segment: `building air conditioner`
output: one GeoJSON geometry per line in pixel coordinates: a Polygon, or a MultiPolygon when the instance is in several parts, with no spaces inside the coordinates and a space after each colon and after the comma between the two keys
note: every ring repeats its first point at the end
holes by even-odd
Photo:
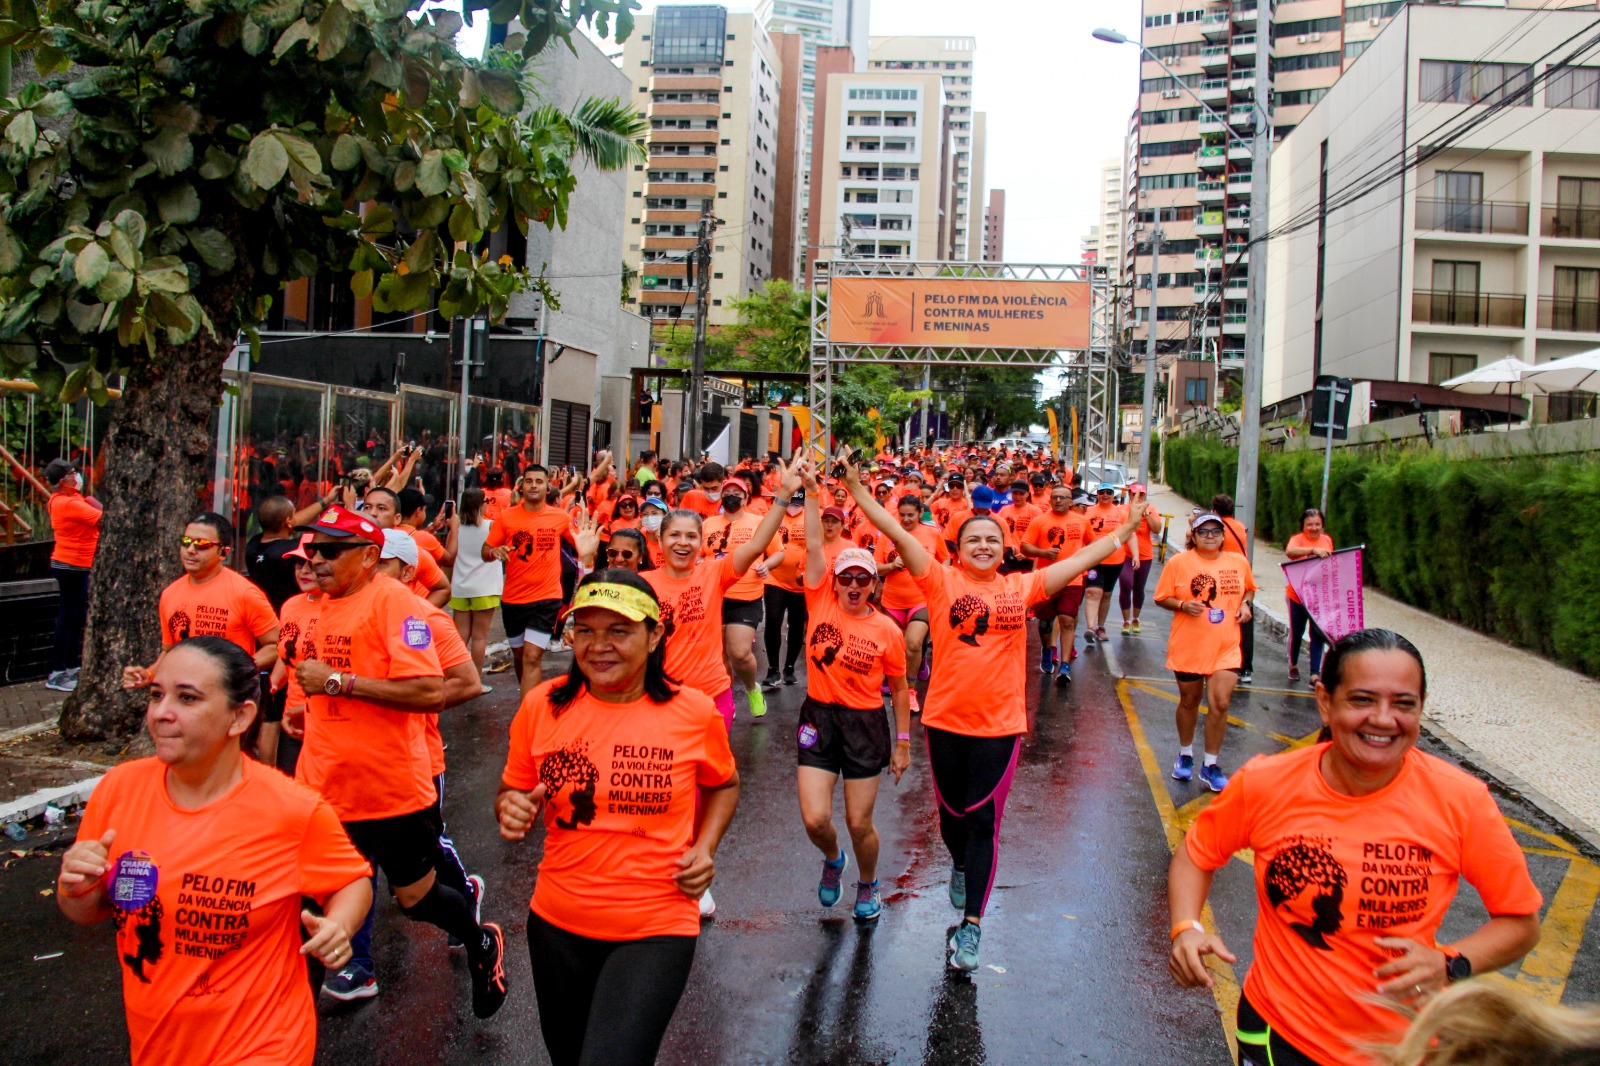
{"type": "Polygon", "coordinates": [[[1151,165],[1152,161],[1153,161],[1151,157],[1140,157],[1140,165],[1151,165]]]}
{"type": "Polygon", "coordinates": [[[1181,95],[1180,91],[1175,89],[1166,90],[1161,93],[1162,99],[1178,99],[1181,95]]]}
{"type": "Polygon", "coordinates": [[[1297,43],[1302,44],[1307,43],[1308,39],[1307,35],[1297,35],[1296,39],[1297,43]]]}
{"type": "Polygon", "coordinates": [[[1377,17],[1373,17],[1368,20],[1370,26],[1376,26],[1380,25],[1382,20],[1377,17]]]}
{"type": "Polygon", "coordinates": [[[1312,42],[1319,42],[1323,35],[1319,32],[1315,32],[1307,35],[1309,40],[1312,42]]]}

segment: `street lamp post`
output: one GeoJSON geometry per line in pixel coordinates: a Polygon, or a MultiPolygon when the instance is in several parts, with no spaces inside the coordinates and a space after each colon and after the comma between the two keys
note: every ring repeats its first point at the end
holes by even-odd
{"type": "MultiPolygon", "coordinates": [[[[1115,44],[1134,43],[1144,56],[1172,77],[1176,86],[1191,96],[1205,112],[1221,123],[1225,136],[1252,148],[1251,238],[1248,247],[1254,248],[1257,262],[1252,264],[1249,276],[1238,471],[1235,498],[1236,514],[1248,531],[1247,553],[1253,557],[1260,436],[1260,417],[1264,347],[1264,307],[1266,288],[1266,244],[1268,188],[1272,127],[1270,114],[1272,3],[1262,3],[1258,15],[1257,42],[1265,42],[1265,48],[1258,45],[1254,94],[1253,134],[1248,142],[1233,131],[1228,119],[1205,102],[1181,78],[1145,45],[1112,28],[1097,28],[1091,32],[1096,39],[1115,44]]],[[[1149,376],[1154,370],[1147,358],[1144,416],[1148,436],[1153,415],[1153,388],[1149,376]]],[[[1160,268],[1153,261],[1152,273],[1160,268]]]]}

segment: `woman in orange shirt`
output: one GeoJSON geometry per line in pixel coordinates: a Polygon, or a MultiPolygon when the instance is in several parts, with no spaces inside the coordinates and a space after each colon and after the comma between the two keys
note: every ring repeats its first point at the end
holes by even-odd
{"type": "Polygon", "coordinates": [[[692,968],[700,926],[698,900],[712,885],[715,853],[738,804],[739,778],[721,718],[707,695],[672,683],[666,665],[666,627],[656,595],[642,576],[607,568],[584,577],[575,593],[568,631],[574,657],[569,673],[529,690],[512,724],[510,746],[495,808],[502,838],[520,842],[542,814],[547,836],[528,916],[528,941],[542,1034],[553,1066],[600,1063],[610,1066],[647,1066],[653,1062],[692,968]]]}
{"type": "Polygon", "coordinates": [[[1450,983],[1510,965],[1539,941],[1542,898],[1529,875],[1525,858],[1484,783],[1446,762],[1415,750],[1427,691],[1422,657],[1408,640],[1388,630],[1367,629],[1345,636],[1328,652],[1316,702],[1331,741],[1249,761],[1198,818],[1170,863],[1169,900],[1173,923],[1169,970],[1182,987],[1213,987],[1204,956],[1236,962],[1224,942],[1200,921],[1215,872],[1241,850],[1252,850],[1258,905],[1251,966],[1237,1009],[1241,1066],[1368,1066],[1367,1045],[1397,1041],[1406,1028],[1404,1015],[1378,998],[1415,1006],[1450,983]],[[1436,940],[1462,877],[1475,888],[1490,918],[1471,933],[1446,945],[1436,940]]]}
{"type": "Polygon", "coordinates": [[[350,961],[350,935],[359,926],[370,902],[369,866],[352,844],[330,806],[309,789],[241,755],[240,739],[256,716],[259,687],[256,664],[244,650],[217,635],[180,640],[156,665],[146,717],[156,755],[113,767],[96,788],[85,811],[76,842],[63,857],[56,901],[67,918],[83,926],[113,920],[134,1064],[311,1064],[315,1052],[316,1016],[307,960],[336,969],[350,961]],[[302,908],[302,896],[319,901],[323,916],[302,908]]]}
{"type": "MultiPolygon", "coordinates": [[[[1153,567],[1154,537],[1161,535],[1164,527],[1161,515],[1148,510],[1136,531],[1138,542],[1138,560],[1128,559],[1119,576],[1119,605],[1122,618],[1122,631],[1124,635],[1142,633],[1141,614],[1146,598],[1147,581],[1153,567]]],[[[1135,482],[1127,487],[1130,493],[1147,494],[1147,486],[1135,482]]]]}
{"type": "MultiPolygon", "coordinates": [[[[1314,690],[1319,681],[1327,638],[1312,619],[1291,585],[1286,585],[1290,624],[1288,647],[1289,667],[1288,678],[1292,683],[1300,680],[1298,665],[1299,649],[1309,627],[1310,633],[1310,684],[1314,690]]],[[[1336,550],[1332,538],[1324,532],[1324,516],[1318,508],[1308,508],[1302,515],[1302,530],[1290,538],[1284,551],[1290,561],[1311,557],[1327,558],[1336,550]]]]}
{"type": "Polygon", "coordinates": [[[981,920],[995,877],[997,835],[1023,735],[1028,731],[1025,692],[1028,608],[1060,593],[1077,576],[1118,550],[1132,534],[1146,507],[1142,498],[1131,498],[1128,519],[1111,533],[1041,570],[1001,575],[1007,534],[994,514],[974,515],[963,522],[956,532],[956,566],[940,567],[922,542],[874,500],[861,482],[859,469],[843,458],[845,482],[866,518],[895,544],[909,574],[926,596],[936,654],[922,716],[943,839],[951,856],[950,901],[965,918],[950,942],[952,968],[967,972],[977,970],[981,920]]]}

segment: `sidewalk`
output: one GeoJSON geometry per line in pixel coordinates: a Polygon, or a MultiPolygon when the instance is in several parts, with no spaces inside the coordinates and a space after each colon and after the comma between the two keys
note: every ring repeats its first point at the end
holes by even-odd
{"type": "MultiPolygon", "coordinates": [[[[1473,762],[1600,847],[1600,792],[1593,785],[1600,777],[1600,682],[1395,600],[1370,587],[1365,593],[1366,625],[1396,630],[1421,650],[1428,670],[1427,728],[1452,744],[1467,761],[1473,762]]],[[[1280,548],[1257,542],[1253,569],[1259,586],[1258,656],[1265,653],[1270,630],[1281,643],[1286,632],[1285,579],[1280,565],[1288,560],[1280,548]]],[[[1194,505],[1163,486],[1152,486],[1151,503],[1161,512],[1185,520],[1194,505]]],[[[1168,529],[1173,551],[1181,550],[1184,535],[1176,519],[1168,529]]],[[[1337,520],[1329,528],[1337,542],[1337,520]]]]}

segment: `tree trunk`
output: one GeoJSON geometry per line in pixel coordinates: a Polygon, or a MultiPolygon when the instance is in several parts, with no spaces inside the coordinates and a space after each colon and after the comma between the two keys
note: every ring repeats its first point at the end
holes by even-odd
{"type": "MultiPolygon", "coordinates": [[[[215,448],[210,425],[222,392],[221,368],[232,349],[232,337],[214,338],[202,333],[185,346],[160,348],[154,360],[142,351],[130,367],[104,443],[105,463],[99,490],[105,509],[93,571],[81,678],[76,692],[67,699],[58,722],[62,736],[75,740],[130,736],[142,729],[146,700],[144,692],[126,693],[121,689],[121,671],[124,665],[151,665],[161,650],[157,605],[160,591],[181,573],[177,542],[189,518],[212,505],[200,497],[215,448]]],[[[216,322],[227,320],[210,308],[216,322]]]]}

